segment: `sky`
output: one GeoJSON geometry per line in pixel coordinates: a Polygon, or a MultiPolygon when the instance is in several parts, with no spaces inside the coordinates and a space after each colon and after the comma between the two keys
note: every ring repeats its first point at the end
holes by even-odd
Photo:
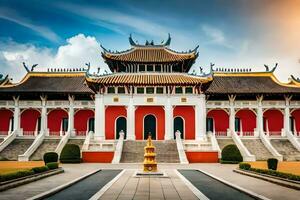
{"type": "Polygon", "coordinates": [[[300,78],[300,0],[168,0],[151,0],[147,1],[135,0],[107,0],[89,1],[77,0],[67,1],[45,0],[0,0],[0,74],[12,76],[14,82],[18,81],[27,73],[21,64],[25,62],[28,67],[34,64],[39,64],[36,71],[44,71],[48,68],[80,68],[85,67],[85,63],[90,62],[94,72],[99,66],[102,72],[108,69],[101,56],[101,45],[108,49],[120,51],[131,48],[128,40],[129,34],[133,35],[134,40],[143,45],[146,40],[153,40],[157,44],[167,39],[170,32],[172,40],[170,48],[179,51],[185,51],[193,49],[199,44],[199,57],[191,70],[198,70],[202,66],[208,73],[210,63],[214,63],[216,68],[250,68],[254,71],[265,71],[264,63],[271,68],[278,62],[278,67],[275,72],[276,76],[283,82],[287,82],[291,74],[300,78]]]}

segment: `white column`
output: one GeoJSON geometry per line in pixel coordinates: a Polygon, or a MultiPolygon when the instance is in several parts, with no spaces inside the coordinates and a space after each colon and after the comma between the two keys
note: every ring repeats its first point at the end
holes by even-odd
{"type": "Polygon", "coordinates": [[[195,131],[196,129],[195,138],[197,140],[203,140],[204,136],[205,138],[206,130],[206,103],[205,96],[204,94],[200,94],[199,99],[195,106],[195,120],[196,118],[195,125],[195,131]]]}
{"type": "Polygon", "coordinates": [[[105,140],[105,108],[103,98],[103,94],[101,94],[97,93],[95,96],[95,137],[96,137],[101,140],[105,140]]]}
{"type": "Polygon", "coordinates": [[[129,99],[129,103],[127,107],[127,130],[126,134],[127,136],[127,140],[135,140],[135,106],[133,104],[133,99],[132,95],[129,99]]]}
{"type": "Polygon", "coordinates": [[[164,105],[165,117],[165,135],[164,139],[167,140],[176,139],[174,138],[173,121],[173,108],[171,104],[171,100],[170,96],[168,96],[166,102],[165,107],[164,105]]]}
{"type": "Polygon", "coordinates": [[[47,135],[45,136],[49,136],[49,132],[47,130],[47,114],[46,101],[46,97],[41,97],[42,103],[41,122],[41,132],[45,134],[47,135]]]}
{"type": "Polygon", "coordinates": [[[18,131],[18,135],[21,136],[22,136],[23,132],[21,131],[20,130],[20,114],[19,101],[19,97],[17,97],[15,98],[14,96],[14,131],[18,131]]]}
{"type": "MultiPolygon", "coordinates": [[[[257,99],[257,105],[258,105],[257,109],[256,124],[257,124],[256,128],[257,130],[257,134],[260,134],[260,133],[264,134],[263,125],[263,115],[262,102],[263,98],[262,96],[258,98],[257,99]]],[[[259,135],[255,135],[257,136],[259,135]]]]}
{"type": "Polygon", "coordinates": [[[285,136],[288,131],[289,133],[291,129],[290,128],[290,115],[289,100],[291,99],[287,98],[285,100],[286,104],[285,102],[284,117],[284,132],[282,132],[282,136],[285,136]]]}
{"type": "Polygon", "coordinates": [[[71,132],[71,135],[74,136],[76,135],[74,129],[74,96],[69,96],[69,105],[68,120],[68,132],[71,132]]]}
{"type": "Polygon", "coordinates": [[[229,96],[230,111],[229,114],[229,128],[231,131],[235,131],[235,113],[234,104],[235,96],[229,96]]]}

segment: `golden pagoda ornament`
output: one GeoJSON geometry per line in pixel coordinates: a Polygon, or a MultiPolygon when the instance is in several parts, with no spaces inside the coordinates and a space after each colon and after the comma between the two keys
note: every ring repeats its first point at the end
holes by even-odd
{"type": "Polygon", "coordinates": [[[149,134],[148,137],[146,146],[144,148],[144,153],[145,151],[144,158],[144,163],[143,161],[144,168],[143,172],[157,172],[157,163],[155,159],[156,155],[155,150],[155,145],[154,147],[151,138],[151,134],[149,134]]]}

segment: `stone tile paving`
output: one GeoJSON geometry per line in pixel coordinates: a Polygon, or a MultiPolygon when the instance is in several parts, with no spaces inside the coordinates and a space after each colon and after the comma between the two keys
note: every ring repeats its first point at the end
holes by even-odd
{"type": "Polygon", "coordinates": [[[188,188],[174,172],[174,170],[165,170],[169,177],[164,177],[160,178],[156,177],[148,177],[142,178],[133,176],[136,170],[126,170],[124,174],[99,198],[102,200],[117,200],[140,199],[160,199],[181,200],[179,199],[188,200],[193,200],[197,198],[188,188]]]}

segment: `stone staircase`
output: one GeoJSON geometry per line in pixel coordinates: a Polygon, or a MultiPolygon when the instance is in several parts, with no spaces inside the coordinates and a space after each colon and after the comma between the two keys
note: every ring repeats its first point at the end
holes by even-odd
{"type": "Polygon", "coordinates": [[[299,161],[300,159],[300,152],[290,143],[288,139],[270,139],[271,143],[276,150],[277,150],[279,154],[283,155],[283,160],[286,161],[299,161]]]}
{"type": "Polygon", "coordinates": [[[226,146],[231,144],[235,144],[233,140],[233,139],[230,138],[226,139],[228,138],[222,139],[224,138],[221,139],[217,138],[218,143],[221,150],[226,146]]]}
{"type": "Polygon", "coordinates": [[[34,160],[32,161],[39,160],[43,160],[43,155],[47,152],[54,152],[60,140],[61,139],[54,139],[50,138],[48,139],[44,139],[43,143],[38,147],[38,149],[34,152],[30,158],[30,160],[34,160]]]}
{"type": "MultiPolygon", "coordinates": [[[[180,162],[178,154],[177,146],[176,145],[176,141],[152,141],[154,146],[157,147],[155,151],[157,155],[155,160],[159,163],[178,163],[180,162]]],[[[144,159],[144,148],[146,145],[146,141],[124,141],[122,154],[120,163],[142,163],[144,159]]]]}
{"type": "Polygon", "coordinates": [[[256,160],[259,161],[263,161],[269,159],[267,158],[272,158],[274,157],[268,150],[264,145],[260,139],[242,139],[242,141],[245,146],[251,154],[255,155],[256,160]]]}
{"type": "Polygon", "coordinates": [[[4,150],[0,152],[0,160],[18,160],[18,155],[20,155],[24,153],[31,145],[33,143],[34,139],[21,139],[17,138],[13,140],[4,150]]]}

